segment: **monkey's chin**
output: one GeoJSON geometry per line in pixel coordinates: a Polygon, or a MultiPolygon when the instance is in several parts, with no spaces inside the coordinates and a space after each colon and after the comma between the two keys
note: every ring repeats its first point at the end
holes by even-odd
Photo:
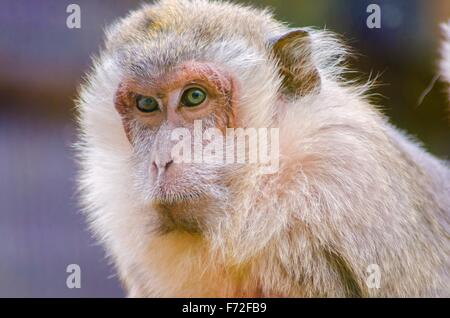
{"type": "Polygon", "coordinates": [[[193,182],[185,177],[171,180],[163,180],[168,182],[158,182],[153,185],[151,197],[149,202],[152,207],[152,212],[156,213],[159,221],[157,225],[158,231],[162,234],[174,231],[179,231],[200,234],[208,230],[211,226],[210,221],[212,216],[210,211],[218,212],[225,207],[218,198],[214,191],[215,187],[213,184],[208,184],[200,182],[193,182]]]}
{"type": "Polygon", "coordinates": [[[176,192],[171,188],[158,187],[154,192],[152,200],[152,205],[158,216],[159,222],[159,232],[163,234],[173,231],[180,231],[198,234],[201,233],[205,230],[205,215],[204,215],[198,211],[204,211],[210,200],[207,199],[204,193],[193,190],[176,188],[176,192]]]}

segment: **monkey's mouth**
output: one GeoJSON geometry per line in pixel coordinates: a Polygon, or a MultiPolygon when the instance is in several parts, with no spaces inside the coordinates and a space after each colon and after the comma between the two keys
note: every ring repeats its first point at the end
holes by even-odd
{"type": "Polygon", "coordinates": [[[174,231],[182,231],[192,233],[202,233],[206,226],[207,216],[201,211],[206,211],[210,203],[210,199],[205,193],[192,190],[179,191],[175,193],[170,190],[162,188],[158,188],[153,199],[153,207],[157,214],[159,221],[159,230],[162,234],[174,231]]]}
{"type": "Polygon", "coordinates": [[[159,204],[166,204],[187,203],[199,200],[203,198],[207,194],[197,186],[192,185],[190,186],[184,185],[182,181],[166,182],[158,182],[154,186],[150,194],[150,198],[154,203],[159,204]]]}
{"type": "Polygon", "coordinates": [[[203,212],[208,210],[214,200],[211,191],[211,186],[201,182],[194,182],[187,177],[183,178],[166,180],[159,180],[153,187],[151,197],[151,203],[158,216],[160,225],[160,229],[163,234],[174,230],[180,230],[192,233],[200,233],[205,229],[208,216],[203,212]]]}
{"type": "Polygon", "coordinates": [[[182,192],[184,193],[176,192],[178,193],[167,192],[163,190],[158,190],[153,195],[153,201],[156,203],[160,204],[183,203],[187,203],[201,199],[203,195],[201,193],[195,192],[182,192]]]}

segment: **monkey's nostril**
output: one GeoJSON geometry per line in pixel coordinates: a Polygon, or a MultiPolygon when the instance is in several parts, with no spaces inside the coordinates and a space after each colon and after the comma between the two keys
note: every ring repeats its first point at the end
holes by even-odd
{"type": "Polygon", "coordinates": [[[162,172],[168,169],[169,167],[174,162],[171,158],[171,160],[163,162],[159,162],[155,161],[152,162],[152,167],[155,171],[162,172]]]}
{"type": "Polygon", "coordinates": [[[165,165],[165,169],[168,169],[169,167],[173,162],[173,160],[168,161],[165,165]]]}

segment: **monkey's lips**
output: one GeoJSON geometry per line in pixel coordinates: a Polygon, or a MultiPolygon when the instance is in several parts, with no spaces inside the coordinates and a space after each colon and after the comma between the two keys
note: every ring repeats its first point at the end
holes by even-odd
{"type": "Polygon", "coordinates": [[[152,195],[152,200],[154,208],[159,216],[160,225],[162,232],[167,232],[179,229],[185,231],[194,233],[201,232],[202,224],[202,218],[198,212],[203,210],[201,208],[205,201],[203,197],[204,193],[192,184],[192,182],[183,178],[178,178],[169,180],[159,179],[153,188],[152,195]]]}
{"type": "Polygon", "coordinates": [[[209,185],[208,183],[201,174],[205,171],[204,167],[200,167],[188,166],[174,163],[167,169],[163,171],[158,171],[153,168],[150,169],[151,198],[153,201],[165,203],[180,202],[184,202],[198,199],[203,197],[208,193],[209,185]]]}
{"type": "Polygon", "coordinates": [[[199,184],[195,184],[190,180],[182,177],[174,180],[158,180],[153,189],[152,196],[152,204],[159,216],[161,229],[165,232],[179,229],[185,231],[195,233],[202,232],[206,220],[205,215],[202,211],[208,210],[205,208],[211,203],[211,198],[208,194],[207,189],[202,189],[199,184]]]}
{"type": "Polygon", "coordinates": [[[161,177],[156,180],[152,187],[151,194],[151,199],[156,202],[166,204],[171,203],[193,201],[199,199],[204,195],[205,191],[197,184],[195,184],[190,180],[182,176],[175,178],[167,178],[161,177]]]}

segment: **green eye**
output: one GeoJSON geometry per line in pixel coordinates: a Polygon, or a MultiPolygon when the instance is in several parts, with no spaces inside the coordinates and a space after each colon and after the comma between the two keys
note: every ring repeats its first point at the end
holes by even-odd
{"type": "Polygon", "coordinates": [[[150,97],[139,95],[136,98],[136,107],[142,112],[146,113],[150,113],[155,111],[159,109],[159,106],[157,101],[154,97],[150,97]]]}
{"type": "Polygon", "coordinates": [[[182,97],[181,100],[184,105],[190,107],[196,106],[200,104],[205,100],[207,95],[206,94],[202,89],[195,87],[189,89],[184,92],[182,97]]]}

